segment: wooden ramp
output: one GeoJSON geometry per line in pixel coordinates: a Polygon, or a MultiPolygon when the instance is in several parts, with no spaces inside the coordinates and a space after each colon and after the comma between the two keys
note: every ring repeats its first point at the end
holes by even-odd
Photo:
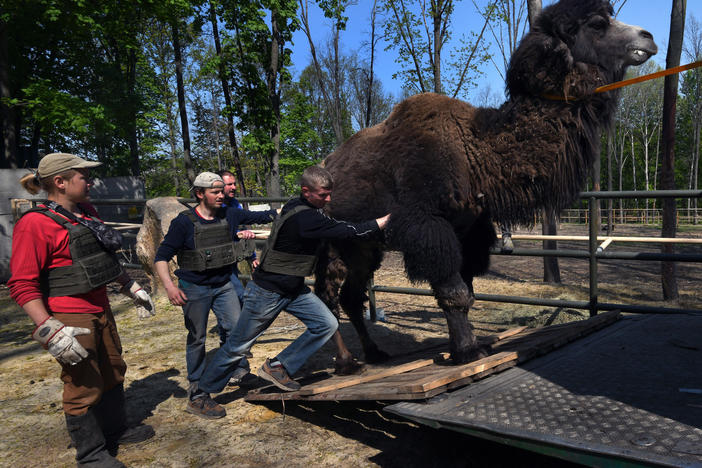
{"type": "Polygon", "coordinates": [[[280,400],[412,400],[425,399],[455,389],[553,350],[615,322],[620,316],[618,310],[600,314],[587,320],[533,329],[523,327],[507,330],[498,334],[479,338],[481,343],[492,345],[493,354],[485,358],[459,366],[452,365],[446,353],[437,354],[437,347],[421,351],[411,356],[396,357],[391,361],[382,365],[368,365],[363,374],[350,376],[336,376],[324,371],[297,380],[304,386],[297,392],[283,392],[271,385],[255,389],[249,392],[244,400],[251,401],[280,400]]]}

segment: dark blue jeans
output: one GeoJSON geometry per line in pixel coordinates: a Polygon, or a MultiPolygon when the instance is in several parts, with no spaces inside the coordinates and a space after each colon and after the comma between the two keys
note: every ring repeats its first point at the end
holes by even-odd
{"type": "Polygon", "coordinates": [[[322,301],[311,292],[291,298],[287,298],[258,286],[254,281],[249,281],[245,292],[244,305],[240,320],[225,344],[219,348],[200,379],[199,388],[207,393],[214,393],[222,391],[237,368],[242,366],[245,354],[253,345],[260,334],[266,330],[283,309],[295,316],[307,326],[307,330],[280,353],[277,358],[292,376],[313,354],[327,342],[338,328],[338,321],[322,301]]]}
{"type": "MultiPolygon", "coordinates": [[[[239,272],[238,268],[235,264],[234,270],[230,277],[230,281],[232,284],[238,298],[240,308],[243,307],[244,286],[238,278],[239,272]]],[[[228,331],[219,325],[218,330],[220,337],[220,347],[226,342],[228,336],[228,331]]]]}
{"type": "MultiPolygon", "coordinates": [[[[219,287],[199,285],[179,280],[179,286],[184,292],[188,299],[183,308],[185,326],[188,332],[186,343],[186,360],[188,379],[191,383],[198,382],[205,368],[205,360],[206,354],[205,343],[209,313],[211,309],[220,327],[230,336],[234,329],[241,313],[238,300],[234,289],[230,281],[219,287]]],[[[248,362],[244,359],[241,364],[248,369],[248,362]]]]}

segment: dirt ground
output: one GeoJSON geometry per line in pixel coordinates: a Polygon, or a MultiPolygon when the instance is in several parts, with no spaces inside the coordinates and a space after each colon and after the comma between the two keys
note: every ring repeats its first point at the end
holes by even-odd
{"type": "MultiPolygon", "coordinates": [[[[192,467],[209,466],[264,467],[270,466],[495,467],[556,467],[571,466],[561,461],[448,431],[431,429],[390,415],[382,411],[387,402],[271,402],[260,405],[243,401],[247,388],[229,387],[215,399],[226,407],[227,417],[214,421],[204,420],[184,412],[187,384],[184,358],[185,336],[181,310],[158,298],[158,316],[139,321],[130,303],[111,288],[110,296],[122,338],[125,359],[129,366],[125,385],[130,420],[154,425],[156,436],[147,442],[121,448],[118,458],[127,465],[137,467],[192,467]]],[[[4,285],[0,290],[0,442],[0,467],[74,466],[74,449],[70,449],[61,407],[59,369],[54,360],[31,339],[32,325],[11,299],[4,285]]],[[[542,284],[542,259],[537,257],[493,256],[491,273],[475,281],[476,292],[572,300],[588,300],[588,265],[587,260],[560,259],[562,285],[542,284]]],[[[702,264],[678,264],[680,300],[675,303],[662,302],[659,262],[600,262],[600,301],[702,309],[702,296],[699,292],[702,264]]],[[[386,322],[368,323],[372,335],[383,349],[395,355],[446,342],[446,325],[441,312],[432,297],[378,293],[378,306],[384,309],[386,322]]],[[[539,326],[586,318],[586,311],[478,301],[469,314],[478,334],[488,334],[519,325],[539,326]]],[[[252,369],[257,369],[267,357],[272,357],[303,331],[301,324],[284,312],[253,348],[252,369]]],[[[389,253],[374,280],[379,285],[407,286],[400,255],[389,253]]],[[[329,343],[309,361],[299,374],[333,367],[333,346],[329,343]]],[[[352,350],[358,355],[361,351],[349,321],[343,320],[340,328],[352,350]]],[[[660,236],[656,228],[617,228],[616,235],[660,236]]],[[[615,244],[607,250],[658,251],[657,245],[615,244]]],[[[584,226],[563,225],[559,234],[586,234],[584,226]]],[[[219,344],[214,326],[207,337],[210,353],[219,344]]],[[[540,242],[515,240],[517,248],[540,248],[540,242]]],[[[681,231],[679,236],[702,238],[702,229],[681,231]]],[[[586,249],[586,243],[561,242],[558,247],[586,249]]],[[[702,246],[679,247],[678,252],[701,253],[702,246]]]]}

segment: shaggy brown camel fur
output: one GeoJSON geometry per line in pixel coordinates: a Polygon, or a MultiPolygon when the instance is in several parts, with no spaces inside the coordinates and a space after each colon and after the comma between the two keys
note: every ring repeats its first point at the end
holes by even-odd
{"type": "MultiPolygon", "coordinates": [[[[478,348],[467,314],[473,300],[472,279],[487,270],[490,249],[496,241],[493,222],[530,225],[543,208],[558,210],[570,206],[581,190],[594,161],[600,154],[600,132],[612,121],[619,92],[592,93],[599,86],[621,80],[628,66],[641,64],[658,51],[651,34],[639,27],[627,25],[612,18],[612,6],[604,0],[563,0],[544,9],[512,57],[507,72],[508,100],[499,108],[481,108],[438,94],[419,94],[399,103],[384,122],[357,133],[322,162],[335,178],[334,193],[327,212],[339,219],[361,220],[393,213],[383,241],[360,243],[334,243],[320,260],[317,273],[316,291],[337,314],[341,303],[360,336],[367,362],[377,362],[387,358],[368,335],[362,314],[366,283],[381,263],[383,249],[400,250],[403,255],[407,274],[412,281],[428,281],[448,322],[450,355],[455,363],[465,363],[486,355],[489,350],[478,348]]],[[[338,335],[337,371],[343,372],[353,358],[338,335]]]]}

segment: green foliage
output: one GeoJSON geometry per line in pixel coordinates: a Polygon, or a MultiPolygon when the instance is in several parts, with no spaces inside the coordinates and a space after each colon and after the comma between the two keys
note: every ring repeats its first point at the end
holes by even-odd
{"type": "MultiPolygon", "coordinates": [[[[317,110],[310,100],[309,96],[305,94],[300,83],[294,83],[286,89],[285,96],[284,114],[281,124],[281,155],[280,164],[283,181],[283,188],[286,193],[294,193],[297,189],[300,175],[305,168],[320,161],[326,154],[323,144],[322,134],[317,131],[316,124],[317,110]]],[[[328,139],[334,139],[333,132],[329,132],[328,139]]]]}

